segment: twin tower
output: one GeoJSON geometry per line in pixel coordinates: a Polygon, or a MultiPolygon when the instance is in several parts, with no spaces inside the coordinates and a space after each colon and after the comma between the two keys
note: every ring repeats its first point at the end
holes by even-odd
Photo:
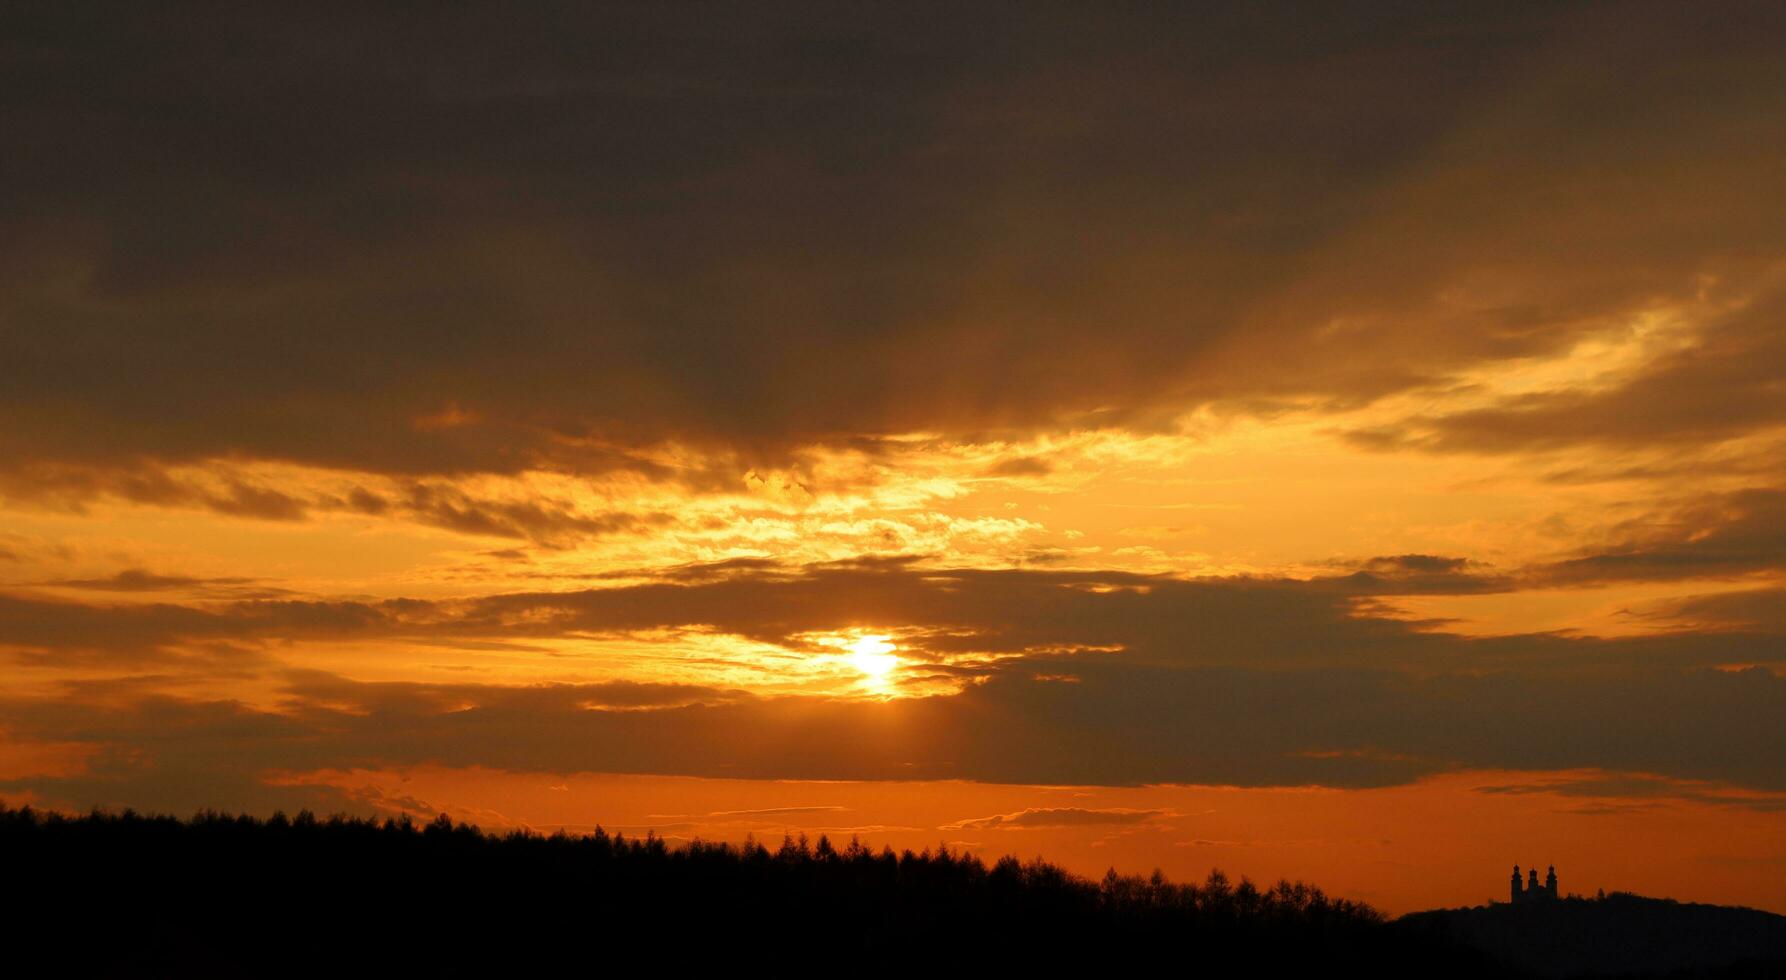
{"type": "Polygon", "coordinates": [[[1558,896],[1557,878],[1553,865],[1549,869],[1545,882],[1541,886],[1535,866],[1530,871],[1529,883],[1523,885],[1518,865],[1513,868],[1511,883],[1511,900],[1514,905],[1533,902],[1557,900],[1558,896]]]}

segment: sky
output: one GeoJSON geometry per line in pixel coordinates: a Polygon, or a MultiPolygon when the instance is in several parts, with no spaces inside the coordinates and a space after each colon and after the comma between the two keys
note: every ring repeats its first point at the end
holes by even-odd
{"type": "Polygon", "coordinates": [[[1556,865],[1563,891],[1623,890],[1786,911],[1786,198],[1786,10],[1775,4],[512,4],[417,10],[230,5],[14,4],[0,20],[0,799],[16,807],[344,812],[729,841],[797,834],[1048,858],[1079,871],[1301,878],[1393,912],[1503,898],[1511,865],[1556,865]]]}

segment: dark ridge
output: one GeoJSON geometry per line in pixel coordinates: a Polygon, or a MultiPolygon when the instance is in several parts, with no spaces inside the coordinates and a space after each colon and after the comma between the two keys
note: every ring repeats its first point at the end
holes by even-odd
{"type": "Polygon", "coordinates": [[[1111,874],[1094,882],[1043,862],[1005,857],[992,864],[942,847],[917,853],[788,838],[775,847],[698,842],[672,846],[656,836],[493,834],[441,817],[422,827],[410,821],[276,815],[267,820],[205,812],[189,820],[124,813],[71,817],[0,806],[0,868],[14,903],[0,960],[66,976],[349,974],[498,976],[547,970],[638,973],[717,963],[871,973],[898,968],[1098,967],[1176,962],[1195,970],[1248,970],[1265,977],[1332,969],[1412,976],[1441,963],[1446,976],[1492,976],[1485,959],[1449,939],[1401,936],[1376,910],[1287,880],[1266,889],[1213,872],[1201,885],[1111,874]]]}
{"type": "Polygon", "coordinates": [[[1514,967],[1545,977],[1586,977],[1607,975],[1665,978],[1725,977],[1786,978],[1786,917],[1748,908],[1686,903],[1617,892],[1592,899],[1575,896],[1544,902],[1504,904],[1422,912],[1402,917],[1397,924],[1436,939],[1460,941],[1514,967]]]}

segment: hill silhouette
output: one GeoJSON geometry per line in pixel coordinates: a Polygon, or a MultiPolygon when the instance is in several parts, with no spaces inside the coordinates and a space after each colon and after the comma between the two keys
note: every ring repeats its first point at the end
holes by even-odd
{"type": "Polygon", "coordinates": [[[0,963],[70,976],[374,974],[481,976],[545,971],[679,970],[709,965],[873,974],[904,970],[1162,968],[1187,974],[1240,972],[1269,977],[1333,975],[1491,977],[1527,975],[1486,952],[1466,910],[1389,919],[1370,907],[1288,880],[1265,888],[1215,872],[1199,884],[1173,883],[1161,875],[1082,878],[1038,859],[986,861],[942,847],[913,853],[789,837],[775,846],[694,842],[672,846],[654,835],[491,833],[441,817],[430,823],[301,814],[263,819],[206,812],[187,820],[127,812],[73,817],[0,805],[0,871],[9,905],[0,934],[0,963]]]}
{"type": "Polygon", "coordinates": [[[1428,911],[1401,917],[1399,925],[1429,936],[1460,941],[1517,968],[1545,977],[1612,975],[1675,977],[1786,977],[1786,917],[1748,908],[1685,903],[1618,892],[1594,899],[1571,897],[1549,902],[1515,905],[1498,903],[1470,908],[1428,911]]]}

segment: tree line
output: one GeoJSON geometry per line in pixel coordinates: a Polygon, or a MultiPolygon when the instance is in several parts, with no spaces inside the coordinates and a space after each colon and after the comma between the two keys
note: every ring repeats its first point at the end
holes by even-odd
{"type": "Polygon", "coordinates": [[[953,966],[1139,964],[1167,955],[1208,970],[1247,967],[1276,973],[1355,966],[1382,974],[1445,965],[1451,975],[1489,974],[1462,946],[1395,930],[1377,910],[1298,881],[1263,887],[1213,871],[1199,884],[1116,873],[1090,880],[1042,860],[1004,856],[992,862],[943,845],[915,852],[787,835],[779,843],[669,842],[655,834],[491,832],[440,815],[430,822],[305,813],[262,818],[205,811],[187,819],[122,811],[72,816],[0,804],[0,879],[13,906],[1,951],[76,972],[189,975],[337,971],[347,964],[458,976],[585,965],[600,970],[640,955],[666,969],[701,963],[828,963],[860,972],[933,964],[953,966]]]}

